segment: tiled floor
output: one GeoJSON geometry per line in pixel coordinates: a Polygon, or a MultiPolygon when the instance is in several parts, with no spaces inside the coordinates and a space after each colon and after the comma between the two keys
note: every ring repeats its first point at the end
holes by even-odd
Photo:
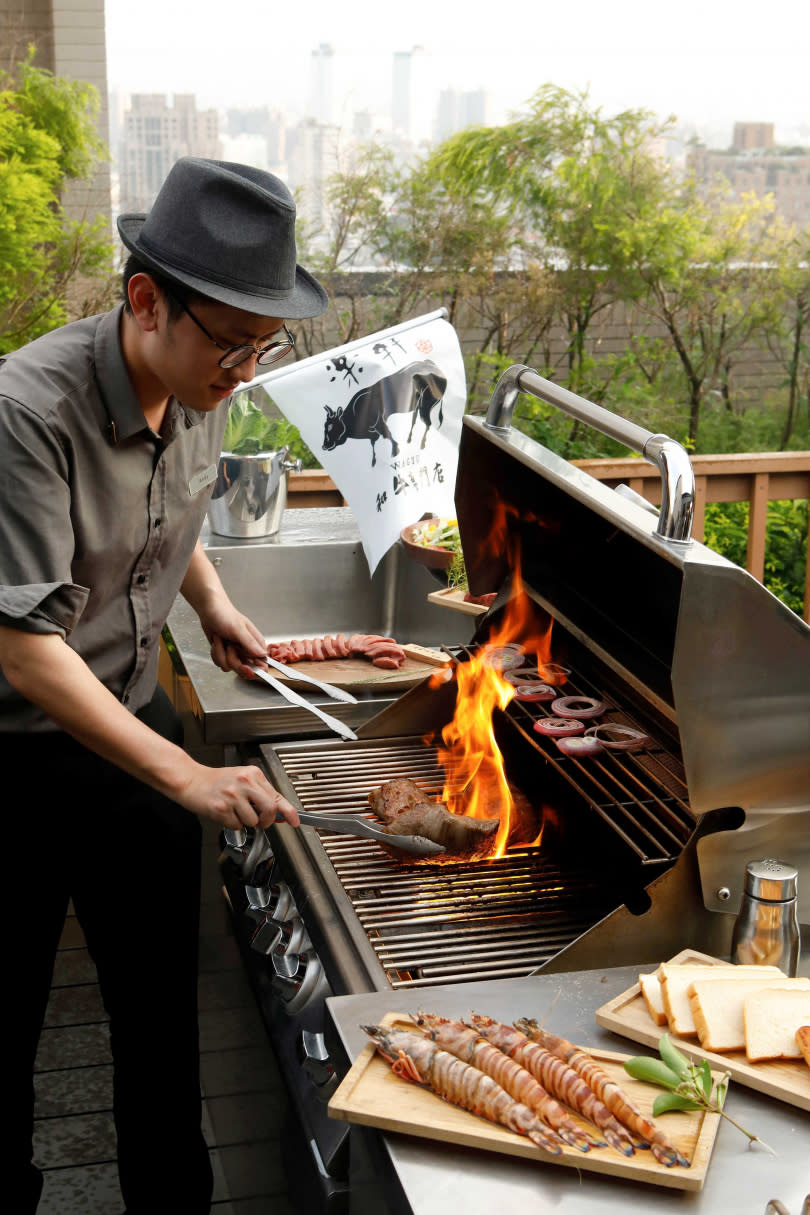
{"type": "MultiPolygon", "coordinates": [[[[216,1179],[212,1215],[296,1215],[300,1209],[290,1197],[282,1165],[279,1133],[288,1115],[287,1096],[230,929],[227,909],[219,887],[216,830],[207,828],[203,868],[200,997],[201,1021],[201,1069],[204,1100],[204,1127],[216,1179]]],[[[61,943],[48,1012],[37,1061],[35,1157],[46,1178],[38,1215],[120,1215],[123,1208],[117,1177],[111,1103],[111,1067],[106,1019],[99,995],[94,968],[75,917],[68,919],[61,943]]]]}

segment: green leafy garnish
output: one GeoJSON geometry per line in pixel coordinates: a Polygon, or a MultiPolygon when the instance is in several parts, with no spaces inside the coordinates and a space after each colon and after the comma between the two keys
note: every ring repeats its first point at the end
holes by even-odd
{"type": "Polygon", "coordinates": [[[692,1111],[701,1109],[718,1114],[729,1122],[748,1138],[749,1144],[758,1143],[767,1151],[776,1154],[764,1141],[744,1128],[723,1110],[730,1074],[726,1072],[715,1085],[708,1060],[704,1059],[695,1064],[675,1046],[668,1034],[664,1034],[658,1041],[659,1058],[635,1057],[625,1061],[624,1067],[631,1077],[669,1090],[655,1098],[652,1112],[654,1117],[676,1111],[692,1111]]]}
{"type": "Polygon", "coordinates": [[[254,405],[246,393],[241,393],[234,398],[230,408],[223,443],[223,451],[229,452],[235,455],[253,455],[274,450],[274,435],[276,423],[265,416],[261,409],[254,405]]]}

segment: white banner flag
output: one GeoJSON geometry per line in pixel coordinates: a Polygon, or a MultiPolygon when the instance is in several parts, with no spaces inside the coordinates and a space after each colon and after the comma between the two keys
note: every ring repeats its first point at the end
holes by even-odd
{"type": "Polygon", "coordinates": [[[248,390],[260,385],[287,419],[297,427],[304,440],[338,488],[356,517],[371,574],[404,528],[429,512],[442,517],[455,516],[454,494],[461,426],[466,400],[466,382],[462,354],[456,333],[441,310],[264,375],[244,387],[248,390]]]}

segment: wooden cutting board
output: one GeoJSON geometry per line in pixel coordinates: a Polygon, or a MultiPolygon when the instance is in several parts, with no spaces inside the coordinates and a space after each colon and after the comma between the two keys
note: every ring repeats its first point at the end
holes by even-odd
{"type": "Polygon", "coordinates": [[[387,670],[374,666],[370,660],[363,658],[345,658],[290,664],[287,672],[282,673],[274,667],[268,668],[271,675],[302,690],[308,686],[305,680],[296,679],[296,671],[327,683],[353,691],[398,691],[410,688],[450,661],[447,655],[418,646],[405,644],[406,658],[397,670],[387,670]]]}
{"type": "MultiPolygon", "coordinates": [[[[744,1052],[715,1053],[702,1049],[697,1039],[672,1036],[673,1042],[690,1057],[707,1059],[714,1068],[729,1072],[733,1079],[743,1085],[776,1098],[801,1109],[810,1110],[810,1068],[804,1061],[776,1060],[750,1064],[744,1052]]],[[[598,1009],[595,1015],[596,1023],[634,1041],[656,1047],[666,1028],[655,1024],[649,1013],[638,983],[598,1009]]],[[[676,963],[697,963],[709,966],[726,964],[719,959],[688,949],[667,960],[676,963]]],[[[655,965],[639,968],[642,972],[655,970],[655,965]]]]}
{"type": "MultiPolygon", "coordinates": [[[[720,1119],[718,1115],[697,1111],[667,1115],[665,1127],[670,1138],[692,1165],[667,1168],[657,1162],[649,1151],[637,1151],[633,1157],[626,1157],[607,1146],[583,1153],[564,1144],[560,1157],[548,1154],[524,1137],[448,1103],[428,1089],[397,1077],[371,1042],[358,1057],[329,1103],[329,1114],[336,1119],[426,1138],[535,1160],[539,1164],[553,1164],[655,1184],[666,1188],[696,1191],[703,1187],[720,1119]]],[[[622,1067],[627,1055],[595,1049],[588,1052],[610,1074],[644,1114],[649,1114],[658,1089],[631,1079],[622,1067]]],[[[381,1024],[413,1029],[413,1022],[404,1014],[389,1013],[382,1020],[381,1024]]],[[[591,1124],[581,1123],[593,1132],[591,1124]]]]}

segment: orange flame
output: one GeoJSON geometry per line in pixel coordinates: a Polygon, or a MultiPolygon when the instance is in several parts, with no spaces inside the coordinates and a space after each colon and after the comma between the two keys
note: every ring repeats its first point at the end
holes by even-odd
{"type": "MultiPolygon", "coordinates": [[[[445,781],[442,798],[451,812],[475,817],[501,820],[489,858],[503,857],[510,843],[528,844],[527,834],[534,835],[537,830],[535,815],[527,815],[525,803],[517,808],[506,777],[503,760],[494,732],[495,709],[504,710],[515,695],[515,687],[504,675],[497,653],[504,647],[519,644],[523,652],[517,665],[539,666],[550,661],[552,621],[538,636],[531,601],[523,585],[517,560],[512,560],[512,594],[504,609],[501,621],[470,660],[456,665],[457,694],[454,718],[441,732],[442,744],[437,747],[437,757],[445,772],[445,781]]],[[[530,842],[538,845],[542,835],[542,825],[538,836],[530,842]]],[[[500,543],[504,541],[505,531],[498,529],[500,543]]]]}

